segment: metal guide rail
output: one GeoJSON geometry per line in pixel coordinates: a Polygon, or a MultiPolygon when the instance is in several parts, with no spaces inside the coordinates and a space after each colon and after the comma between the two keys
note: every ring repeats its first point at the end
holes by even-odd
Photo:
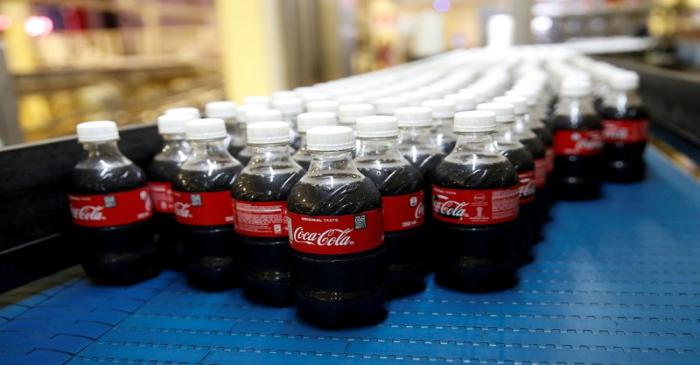
{"type": "Polygon", "coordinates": [[[700,185],[671,164],[654,148],[648,150],[649,176],[644,183],[633,185],[605,185],[603,200],[585,203],[558,203],[553,213],[555,218],[546,229],[547,240],[537,247],[536,262],[521,270],[519,287],[504,292],[472,295],[442,289],[431,282],[426,292],[387,304],[391,314],[378,326],[339,331],[320,330],[299,322],[293,308],[281,309],[257,306],[245,300],[239,290],[208,294],[189,288],[181,274],[165,272],[155,279],[129,287],[99,287],[91,284],[76,267],[0,296],[0,364],[275,364],[408,363],[547,364],[700,364],[700,185]]]}

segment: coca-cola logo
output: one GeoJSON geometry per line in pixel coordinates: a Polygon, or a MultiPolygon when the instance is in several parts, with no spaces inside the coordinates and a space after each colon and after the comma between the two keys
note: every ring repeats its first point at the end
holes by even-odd
{"type": "Polygon", "coordinates": [[[588,135],[588,139],[579,133],[575,133],[570,137],[575,143],[575,148],[578,150],[594,150],[602,148],[603,145],[602,140],[598,134],[594,134],[592,133],[588,135]]]}
{"type": "Polygon", "coordinates": [[[421,219],[425,214],[425,210],[424,203],[421,201],[419,201],[416,206],[416,208],[414,212],[414,218],[417,219],[421,219]]]}
{"type": "Polygon", "coordinates": [[[190,204],[188,204],[180,202],[175,202],[174,207],[175,215],[184,218],[192,218],[192,214],[189,209],[190,208],[190,204]]]}
{"type": "Polygon", "coordinates": [[[106,220],[106,218],[103,214],[104,207],[98,206],[84,206],[79,208],[71,208],[71,212],[74,219],[85,221],[99,221],[106,220]]]}
{"type": "Polygon", "coordinates": [[[293,241],[310,245],[321,246],[345,246],[354,245],[355,243],[350,235],[353,230],[351,229],[329,229],[322,232],[308,232],[304,231],[303,227],[297,227],[293,232],[293,241]]]}
{"type": "Polygon", "coordinates": [[[439,209],[440,214],[457,218],[469,217],[466,212],[466,208],[469,204],[469,203],[450,200],[441,203],[439,209]]]}

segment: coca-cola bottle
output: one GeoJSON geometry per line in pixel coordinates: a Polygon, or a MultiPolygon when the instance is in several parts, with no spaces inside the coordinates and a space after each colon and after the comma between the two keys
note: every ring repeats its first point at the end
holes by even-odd
{"type": "MultiPolygon", "coordinates": [[[[264,109],[262,110],[249,110],[245,111],[242,121],[245,123],[246,127],[254,123],[276,121],[283,121],[281,111],[274,109],[264,109]]],[[[247,143],[244,148],[235,155],[236,159],[246,166],[252,155],[252,147],[247,143]]]]}
{"type": "Polygon", "coordinates": [[[604,165],[602,155],[604,141],[603,136],[603,126],[599,117],[594,110],[590,94],[590,82],[587,77],[579,76],[570,76],[563,79],[560,91],[560,97],[555,109],[553,142],[556,157],[554,164],[553,181],[555,190],[559,199],[572,200],[579,200],[594,199],[600,196],[600,190],[604,165]]]}
{"type": "Polygon", "coordinates": [[[425,268],[423,255],[425,211],[424,206],[424,188],[420,171],[403,157],[397,147],[398,127],[396,118],[387,116],[370,116],[357,119],[357,136],[360,142],[355,163],[360,172],[373,181],[382,195],[382,204],[384,216],[385,245],[387,254],[388,272],[385,284],[390,297],[396,297],[423,290],[425,286],[424,281],[425,268]]]}
{"type": "Polygon", "coordinates": [[[237,238],[234,232],[232,207],[230,193],[233,182],[242,168],[241,164],[227,152],[225,141],[227,136],[224,121],[220,119],[199,119],[186,122],[186,137],[192,148],[190,157],[182,164],[173,186],[176,219],[180,226],[179,234],[183,243],[188,279],[193,286],[209,290],[217,290],[230,287],[237,283],[237,272],[235,264],[237,238]]]}
{"type": "Polygon", "coordinates": [[[228,150],[231,155],[239,159],[240,152],[246,147],[247,141],[246,132],[248,117],[247,119],[248,112],[264,110],[269,108],[263,104],[249,104],[247,105],[243,105],[237,108],[236,117],[236,138],[238,141],[235,145],[229,142],[228,150]]]}
{"type": "Polygon", "coordinates": [[[432,120],[432,110],[427,107],[403,107],[397,109],[395,115],[398,119],[399,133],[399,150],[405,158],[420,170],[426,183],[429,176],[434,168],[442,159],[444,155],[439,148],[433,141],[431,132],[432,120]]]}
{"type": "Polygon", "coordinates": [[[232,193],[235,229],[238,234],[241,247],[242,283],[245,295],[256,301],[279,306],[291,304],[290,269],[288,252],[289,248],[289,234],[287,228],[287,198],[290,190],[304,174],[304,170],[290,158],[288,149],[289,135],[289,125],[285,122],[263,122],[249,125],[247,131],[247,139],[253,153],[250,161],[240,173],[233,184],[232,193]]]}
{"type": "Polygon", "coordinates": [[[477,110],[493,111],[496,115],[497,132],[494,137],[496,145],[501,152],[511,163],[516,170],[518,176],[520,200],[517,241],[517,249],[519,258],[523,263],[532,261],[530,250],[537,224],[537,213],[535,203],[536,194],[535,181],[535,164],[533,156],[519,140],[513,129],[515,124],[514,104],[502,103],[484,103],[477,105],[477,110]]]}
{"type": "Polygon", "coordinates": [[[433,174],[432,211],[434,222],[434,231],[438,236],[440,261],[436,268],[436,282],[445,286],[465,291],[487,291],[507,288],[517,283],[517,257],[515,245],[519,204],[519,180],[515,168],[501,153],[493,138],[497,129],[494,112],[489,111],[469,111],[456,113],[454,130],[458,137],[456,147],[436,168],[433,174]]]}
{"type": "Polygon", "coordinates": [[[323,126],[329,126],[337,124],[336,114],[328,112],[308,112],[299,115],[297,121],[299,134],[301,138],[301,148],[293,155],[293,159],[306,170],[308,170],[312,157],[312,153],[307,149],[306,136],[307,131],[314,127],[323,126]]]}
{"type": "Polygon", "coordinates": [[[456,137],[452,131],[454,115],[456,112],[456,104],[453,100],[434,99],[423,102],[422,106],[430,108],[433,114],[433,121],[432,132],[434,141],[444,154],[448,154],[453,149],[456,142],[456,137]]]}
{"type": "MultiPolygon", "coordinates": [[[[546,148],[544,144],[532,130],[527,122],[527,114],[528,112],[527,101],[524,97],[512,96],[495,97],[494,101],[500,103],[508,103],[514,106],[515,120],[512,131],[516,139],[525,146],[532,156],[534,160],[534,180],[529,181],[534,183],[535,190],[534,209],[535,221],[530,232],[529,244],[533,245],[541,239],[542,226],[546,221],[547,203],[545,193],[547,174],[546,148]]],[[[524,217],[521,216],[521,223],[524,217]]]]}
{"type": "Polygon", "coordinates": [[[214,101],[206,104],[205,107],[205,113],[207,118],[216,118],[223,119],[225,122],[227,131],[229,135],[228,145],[228,149],[231,154],[235,155],[246,146],[245,129],[245,125],[237,121],[237,108],[235,103],[231,101],[214,101]]]}
{"type": "Polygon", "coordinates": [[[607,180],[618,182],[633,182],[643,180],[646,168],[643,155],[647,139],[649,117],[636,91],[639,84],[639,77],[635,72],[627,71],[617,71],[611,75],[610,84],[610,89],[602,103],[601,115],[604,128],[603,132],[605,143],[603,154],[605,161],[605,176],[607,180]]]}
{"type": "Polygon", "coordinates": [[[304,112],[303,102],[299,97],[287,97],[281,98],[273,98],[272,104],[275,109],[280,110],[284,121],[288,123],[290,128],[290,144],[294,151],[298,150],[301,146],[301,139],[298,133],[297,121],[298,115],[304,112]]]}
{"type": "Polygon", "coordinates": [[[384,236],[380,193],[371,180],[360,173],[354,165],[351,154],[355,144],[352,129],[340,126],[325,126],[311,128],[307,133],[307,146],[313,157],[308,172],[291,190],[288,200],[288,215],[292,261],[292,279],[300,316],[313,324],[324,327],[343,327],[377,322],[385,318],[383,281],[386,268],[384,257],[384,236]]]}
{"type": "Polygon", "coordinates": [[[116,123],[108,121],[81,122],[77,127],[78,141],[82,144],[88,155],[76,165],[72,174],[69,203],[74,225],[73,238],[81,254],[80,261],[86,273],[94,282],[102,284],[127,284],[141,281],[154,276],[160,272],[160,267],[157,252],[153,240],[153,232],[151,222],[153,211],[147,185],[145,173],[122,154],[117,145],[119,137],[116,123]]]}
{"type": "Polygon", "coordinates": [[[183,269],[182,248],[177,235],[177,224],[174,214],[174,200],[172,192],[172,184],[175,180],[182,164],[189,157],[190,147],[185,138],[185,122],[192,119],[190,116],[179,114],[171,114],[158,117],[158,129],[164,141],[161,151],[155,155],[148,169],[148,185],[155,212],[153,219],[155,230],[155,240],[160,256],[165,267],[176,269],[183,269]]]}

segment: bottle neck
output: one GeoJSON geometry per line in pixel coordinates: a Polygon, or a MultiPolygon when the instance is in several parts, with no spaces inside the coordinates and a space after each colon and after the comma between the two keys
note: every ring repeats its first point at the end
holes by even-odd
{"type": "Polygon", "coordinates": [[[299,150],[302,151],[307,151],[307,143],[306,132],[301,132],[301,131],[298,133],[300,142],[300,146],[299,150]]]}
{"type": "Polygon", "coordinates": [[[459,133],[455,147],[452,153],[454,154],[458,153],[481,154],[498,154],[498,149],[496,145],[494,137],[497,133],[489,131],[490,132],[481,132],[459,133]]]}
{"type": "Polygon", "coordinates": [[[93,142],[89,142],[83,143],[83,147],[86,152],[88,158],[102,159],[107,158],[117,158],[124,157],[119,148],[116,140],[109,140],[111,141],[93,142]]]}
{"type": "Polygon", "coordinates": [[[359,138],[359,148],[355,159],[359,161],[361,160],[380,159],[404,159],[398,149],[398,141],[396,137],[387,137],[385,138],[359,138]]]}
{"type": "Polygon", "coordinates": [[[431,144],[431,126],[423,126],[419,127],[399,127],[399,139],[400,143],[413,143],[411,144],[422,143],[431,144]]]}
{"type": "Polygon", "coordinates": [[[555,115],[567,115],[571,116],[588,115],[595,113],[594,109],[593,102],[590,96],[561,96],[557,104],[556,109],[555,115]]]}
{"type": "Polygon", "coordinates": [[[630,90],[612,89],[605,95],[603,103],[606,107],[610,107],[621,112],[623,112],[630,107],[637,106],[641,106],[641,101],[636,90],[630,90]]]}
{"type": "Polygon", "coordinates": [[[231,157],[227,149],[226,144],[226,138],[218,138],[216,139],[194,140],[190,140],[189,143],[191,147],[191,154],[193,158],[218,157],[231,157]]]}
{"type": "Polygon", "coordinates": [[[341,151],[330,151],[326,152],[312,151],[312,159],[310,163],[307,175],[318,175],[331,173],[335,174],[343,172],[360,174],[353,162],[352,155],[352,150],[343,150],[341,151]]]}
{"type": "Polygon", "coordinates": [[[249,164],[246,166],[256,166],[276,164],[284,164],[291,163],[291,160],[289,152],[288,144],[283,142],[283,143],[268,144],[250,145],[252,154],[249,164]]]}
{"type": "Polygon", "coordinates": [[[531,126],[529,122],[529,115],[526,113],[522,114],[516,114],[514,124],[512,128],[513,130],[521,139],[534,137],[534,135],[531,130],[530,131],[531,126]]]}

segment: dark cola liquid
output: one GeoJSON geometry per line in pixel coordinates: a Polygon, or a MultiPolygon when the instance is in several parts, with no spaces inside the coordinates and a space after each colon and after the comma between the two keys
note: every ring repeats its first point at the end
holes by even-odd
{"type": "MultiPolygon", "coordinates": [[[[480,292],[504,289],[517,284],[517,273],[518,261],[516,247],[518,220],[492,225],[456,225],[433,219],[436,248],[440,253],[440,261],[436,268],[436,282],[444,286],[470,292],[480,292]]],[[[511,188],[518,185],[518,179],[512,164],[508,162],[471,166],[444,161],[433,171],[433,183],[439,186],[456,189],[474,190],[483,189],[498,189],[511,188]]]]}
{"type": "Polygon", "coordinates": [[[238,156],[241,151],[245,148],[245,145],[242,145],[230,143],[227,148],[228,152],[233,156],[238,156]]]}
{"type": "MultiPolygon", "coordinates": [[[[183,246],[183,252],[186,259],[186,273],[191,284],[197,287],[208,290],[217,290],[231,287],[237,283],[238,273],[235,263],[237,239],[232,224],[217,226],[198,226],[179,224],[179,233],[183,246]]],[[[173,185],[173,191],[192,192],[215,192],[224,191],[229,192],[235,178],[242,168],[239,164],[238,166],[211,171],[201,171],[181,169],[173,185]]]]}
{"type": "MultiPolygon", "coordinates": [[[[532,261],[532,256],[530,252],[531,243],[534,239],[534,234],[537,223],[537,214],[534,202],[528,203],[520,203],[519,210],[517,236],[517,244],[516,248],[518,253],[518,257],[521,263],[532,261]]],[[[534,160],[532,155],[525,147],[514,149],[501,152],[511,163],[514,167],[517,173],[529,171],[534,171],[534,160]]]]}
{"type": "Polygon", "coordinates": [[[311,156],[307,154],[300,154],[298,153],[293,156],[294,161],[301,166],[304,170],[308,170],[310,165],[311,160],[311,156]]]}
{"type": "MultiPolygon", "coordinates": [[[[182,245],[177,234],[178,226],[174,214],[162,213],[154,211],[152,222],[155,232],[155,242],[162,262],[164,267],[179,270],[183,269],[182,245]]],[[[149,166],[148,173],[149,181],[158,182],[174,182],[180,169],[181,162],[170,160],[156,160],[154,159],[149,166]]]]}
{"type": "MultiPolygon", "coordinates": [[[[616,182],[635,182],[643,180],[645,175],[646,167],[643,157],[644,150],[646,146],[646,141],[628,143],[618,142],[606,142],[603,152],[605,167],[605,176],[606,180],[616,182]]],[[[644,108],[631,106],[621,110],[607,106],[602,108],[600,113],[602,118],[606,120],[635,120],[641,122],[649,118],[647,111],[644,108]]]]}
{"type": "MultiPolygon", "coordinates": [[[[530,232],[529,243],[530,247],[531,247],[542,239],[542,227],[546,220],[547,216],[547,208],[546,185],[542,187],[537,187],[534,203],[534,220],[532,228],[530,232]]],[[[523,139],[520,141],[530,153],[534,160],[544,160],[546,156],[546,148],[542,141],[537,137],[533,138],[523,139]]]]}
{"type": "MultiPolygon", "coordinates": [[[[551,219],[550,213],[549,213],[555,199],[554,197],[552,177],[552,171],[547,171],[547,180],[541,196],[544,198],[544,210],[540,212],[541,218],[540,217],[542,225],[551,219]]],[[[538,137],[548,150],[553,148],[553,137],[550,129],[545,126],[531,129],[538,137]]]]}
{"type": "MultiPolygon", "coordinates": [[[[385,277],[386,265],[383,244],[376,249],[358,253],[342,255],[315,255],[292,250],[292,280],[300,316],[317,325],[324,327],[343,327],[375,323],[385,318],[383,281],[385,277]]],[[[331,216],[353,214],[381,208],[381,197],[371,180],[365,179],[334,187],[314,185],[302,181],[292,188],[288,200],[288,211],[301,214],[331,216]]],[[[343,175],[333,174],[335,178],[342,180],[343,175]]]]}
{"type": "MultiPolygon", "coordinates": [[[[157,252],[153,240],[153,233],[152,222],[150,220],[122,226],[96,228],[75,226],[73,239],[77,242],[83,267],[88,276],[97,283],[106,284],[126,284],[138,282],[157,275],[160,271],[157,252]]],[[[105,170],[85,169],[74,169],[72,176],[72,194],[92,195],[114,193],[140,188],[146,186],[146,177],[142,170],[134,165],[126,165],[105,170]]]]}
{"type": "MultiPolygon", "coordinates": [[[[557,198],[568,200],[585,200],[598,198],[600,195],[601,184],[604,164],[602,154],[596,154],[587,156],[569,155],[560,155],[555,157],[553,177],[553,185],[557,198]]],[[[574,124],[570,116],[560,115],[553,119],[555,130],[602,130],[602,126],[600,118],[595,115],[584,115],[579,118],[578,123],[574,124]]]]}
{"type": "MultiPolygon", "coordinates": [[[[385,245],[388,271],[385,283],[389,297],[397,297],[421,291],[425,288],[424,278],[426,269],[422,250],[424,245],[425,233],[424,226],[408,230],[385,232],[385,245]]],[[[388,167],[380,169],[357,166],[361,173],[372,180],[383,196],[392,196],[409,194],[423,189],[422,178],[419,171],[412,165],[388,167]]],[[[385,210],[385,214],[391,214],[391,212],[385,210]]],[[[391,162],[387,161],[384,165],[391,162]]]]}
{"type": "MultiPolygon", "coordinates": [[[[256,237],[239,235],[239,241],[241,245],[242,283],[246,295],[253,300],[272,305],[283,306],[291,304],[293,295],[291,290],[289,248],[289,237],[256,237]]],[[[264,176],[256,175],[254,170],[238,176],[232,189],[232,197],[237,200],[256,202],[286,201],[290,190],[303,175],[304,170],[293,172],[288,172],[264,176]]],[[[289,168],[284,166],[276,167],[271,168],[281,171],[289,168]]],[[[270,167],[265,165],[265,169],[270,167]]]]}
{"type": "Polygon", "coordinates": [[[243,166],[246,166],[250,160],[252,156],[252,150],[250,147],[246,146],[237,152],[237,154],[233,155],[243,166]]]}

